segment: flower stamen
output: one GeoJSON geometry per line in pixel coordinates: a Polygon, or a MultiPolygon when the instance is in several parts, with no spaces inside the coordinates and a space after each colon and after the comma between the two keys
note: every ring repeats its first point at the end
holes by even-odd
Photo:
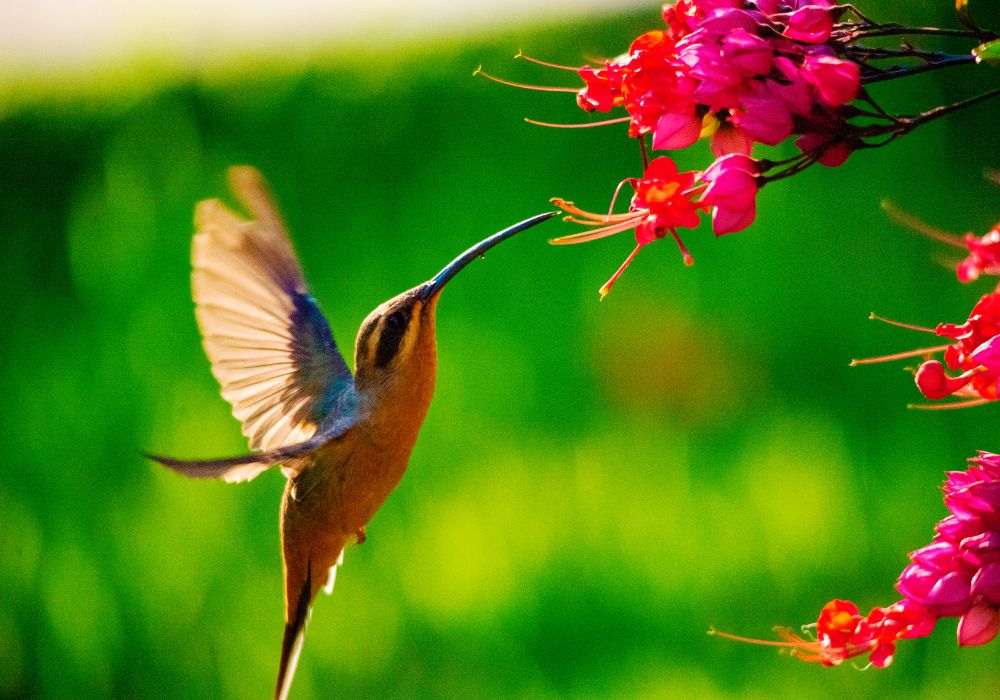
{"type": "Polygon", "coordinates": [[[554,123],[544,122],[524,117],[524,121],[530,124],[547,127],[556,128],[585,128],[596,127],[626,122],[628,122],[632,117],[625,117],[615,118],[601,121],[586,123],[554,123]]]}
{"type": "Polygon", "coordinates": [[[514,60],[521,59],[539,65],[560,70],[570,71],[576,73],[583,67],[574,67],[557,64],[545,61],[526,55],[520,50],[514,56],[514,60]]]}
{"type": "Polygon", "coordinates": [[[851,360],[849,366],[854,366],[886,362],[913,357],[920,357],[930,355],[937,352],[944,352],[950,345],[940,345],[931,347],[917,349],[886,355],[868,358],[854,359],[851,360]]]}
{"type": "Polygon", "coordinates": [[[630,265],[644,245],[639,243],[635,248],[607,282],[599,289],[600,300],[603,300],[605,296],[609,293],[612,287],[621,275],[630,265]]]}
{"type": "Polygon", "coordinates": [[[951,246],[961,248],[967,248],[961,236],[944,231],[928,224],[919,218],[899,208],[892,202],[884,199],[881,204],[883,210],[897,223],[925,236],[951,246]]]}
{"type": "Polygon", "coordinates": [[[674,227],[669,229],[669,230],[677,244],[682,255],[683,263],[687,266],[692,266],[694,263],[694,259],[688,250],[674,227]]]}
{"type": "Polygon", "coordinates": [[[991,400],[982,398],[972,399],[964,401],[929,404],[907,404],[906,408],[909,409],[933,411],[940,410],[946,410],[967,408],[984,405],[991,402],[991,400]]]}
{"type": "Polygon", "coordinates": [[[481,65],[473,73],[474,77],[479,76],[483,77],[491,81],[517,88],[539,91],[549,92],[572,93],[578,93],[578,88],[559,86],[544,86],[527,84],[506,80],[490,74],[482,70],[481,65]]]}
{"type": "Polygon", "coordinates": [[[891,325],[911,330],[933,334],[937,334],[936,330],[896,321],[878,316],[873,312],[869,314],[869,319],[879,321],[891,325]]]}
{"type": "Polygon", "coordinates": [[[642,215],[636,215],[634,218],[617,223],[592,230],[551,239],[549,243],[555,245],[569,245],[587,242],[603,238],[634,228],[641,219],[642,215]]]}

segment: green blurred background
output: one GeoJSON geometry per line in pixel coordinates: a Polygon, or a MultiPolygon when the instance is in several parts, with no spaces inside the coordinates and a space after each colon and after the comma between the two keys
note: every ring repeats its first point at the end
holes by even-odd
{"type": "MultiPolygon", "coordinates": [[[[919,347],[929,338],[866,320],[870,310],[920,325],[962,320],[990,282],[961,287],[938,259],[952,253],[891,223],[878,208],[885,197],[945,229],[983,233],[1000,218],[998,190],[981,178],[984,168],[1000,166],[993,105],[927,127],[881,151],[857,154],[838,170],[818,168],[764,189],[753,228],[716,241],[706,227],[685,237],[698,263],[686,269],[670,241],[649,246],[602,304],[595,293],[632,247],[627,234],[585,246],[554,249],[544,241],[573,227],[553,222],[514,239],[462,274],[440,304],[438,390],[404,481],[370,525],[368,544],[349,550],[333,597],[318,599],[293,692],[295,697],[782,697],[982,696],[998,684],[997,645],[958,650],[950,620],[930,638],[904,643],[888,670],[828,669],[706,635],[709,627],[770,639],[773,624],[806,624],[833,597],[851,598],[863,609],[896,601],[894,579],[945,512],[937,485],[977,449],[998,450],[995,407],[946,412],[905,410],[918,397],[903,363],[849,369],[848,359],[919,347]]],[[[188,289],[191,210],[197,199],[225,195],[225,166],[251,162],[270,178],[315,293],[348,356],[358,324],[375,304],[427,278],[467,245],[564,197],[600,211],[620,178],[638,174],[639,158],[623,129],[557,130],[527,126],[521,117],[578,122],[571,96],[517,91],[470,77],[475,66],[527,83],[574,84],[571,76],[510,59],[516,50],[560,63],[616,54],[639,32],[659,26],[657,6],[648,9],[366,48],[364,37],[302,60],[248,55],[216,71],[144,66],[68,87],[40,81],[6,89],[0,117],[0,304],[4,466],[0,478],[0,695],[12,697],[266,697],[271,692],[283,622],[277,513],[282,477],[275,471],[241,486],[186,480],[143,460],[139,449],[184,456],[228,455],[246,449],[201,350],[188,289]]],[[[970,68],[876,88],[894,111],[918,110],[973,94],[998,79],[991,69],[970,68]]],[[[908,2],[900,22],[953,26],[949,2],[908,2]]],[[[705,166],[707,147],[678,158],[687,170],[705,166]]]]}

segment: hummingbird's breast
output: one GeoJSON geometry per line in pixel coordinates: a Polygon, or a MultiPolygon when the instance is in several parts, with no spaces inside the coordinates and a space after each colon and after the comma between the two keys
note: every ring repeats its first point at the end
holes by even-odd
{"type": "Polygon", "coordinates": [[[406,469],[416,436],[416,432],[399,435],[398,439],[387,442],[373,439],[369,428],[359,421],[348,433],[320,448],[314,455],[313,465],[288,482],[282,503],[281,534],[285,570],[286,616],[295,609],[301,584],[308,570],[312,572],[312,596],[326,584],[329,570],[340,560],[344,546],[355,540],[398,483],[406,469]]]}
{"type": "Polygon", "coordinates": [[[399,388],[387,387],[373,400],[362,401],[362,414],[358,422],[347,434],[323,447],[317,452],[314,469],[323,472],[320,501],[324,503],[329,527],[351,535],[366,525],[400,481],[408,465],[411,453],[428,410],[434,390],[435,368],[432,360],[422,366],[423,372],[406,377],[396,377],[399,388]]]}
{"type": "Polygon", "coordinates": [[[432,335],[419,338],[411,349],[410,361],[392,374],[380,377],[358,374],[358,420],[345,434],[319,448],[313,455],[312,464],[288,482],[282,508],[281,527],[286,579],[286,615],[295,609],[299,589],[307,571],[317,572],[313,579],[313,595],[326,582],[326,575],[321,575],[338,561],[345,545],[361,532],[400,481],[407,467],[411,453],[433,396],[436,371],[436,349],[432,335]]]}

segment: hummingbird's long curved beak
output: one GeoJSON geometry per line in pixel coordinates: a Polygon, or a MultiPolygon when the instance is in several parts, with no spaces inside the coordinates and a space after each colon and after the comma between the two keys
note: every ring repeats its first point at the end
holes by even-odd
{"type": "Polygon", "coordinates": [[[456,258],[446,266],[434,277],[422,286],[419,293],[420,297],[425,300],[430,299],[437,295],[455,275],[474,259],[481,257],[491,248],[501,242],[558,214],[560,212],[547,212],[532,217],[511,226],[490,236],[471,247],[456,258]]]}

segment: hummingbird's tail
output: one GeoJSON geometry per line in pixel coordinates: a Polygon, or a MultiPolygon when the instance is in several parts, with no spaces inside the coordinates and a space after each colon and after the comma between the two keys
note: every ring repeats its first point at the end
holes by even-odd
{"type": "Polygon", "coordinates": [[[313,596],[311,566],[311,560],[307,565],[306,576],[302,586],[294,613],[285,626],[283,641],[275,692],[275,700],[286,700],[295,672],[298,660],[303,646],[306,623],[308,619],[313,596]]]}
{"type": "MultiPolygon", "coordinates": [[[[299,657],[303,647],[306,625],[310,615],[312,604],[321,589],[328,594],[332,593],[336,572],[343,561],[343,542],[341,542],[337,559],[328,569],[325,578],[321,574],[325,567],[320,565],[320,579],[313,576],[313,560],[311,556],[306,558],[304,576],[301,568],[296,568],[293,564],[286,572],[286,587],[289,580],[301,577],[302,581],[301,585],[295,589],[297,595],[289,596],[287,609],[290,613],[285,626],[279,668],[275,690],[275,700],[286,700],[293,680],[299,657]]],[[[291,563],[286,559],[286,565],[291,563]]]]}

